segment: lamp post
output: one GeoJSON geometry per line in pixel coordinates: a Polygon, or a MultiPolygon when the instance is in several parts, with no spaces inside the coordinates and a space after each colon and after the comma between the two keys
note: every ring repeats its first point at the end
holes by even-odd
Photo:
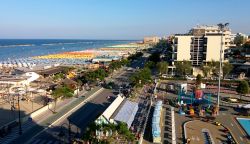
{"type": "Polygon", "coordinates": [[[71,143],[71,123],[69,118],[68,123],[68,131],[69,139],[69,143],[71,143]]]}
{"type": "Polygon", "coordinates": [[[221,44],[220,53],[219,68],[219,74],[218,89],[217,99],[218,113],[216,114],[219,114],[219,110],[220,94],[220,88],[221,82],[222,66],[222,61],[223,45],[224,45],[223,38],[225,28],[230,24],[228,23],[224,23],[226,24],[220,23],[219,22],[218,27],[221,32],[221,44]]]}
{"type": "Polygon", "coordinates": [[[19,135],[23,134],[22,133],[21,120],[20,107],[19,100],[20,102],[20,95],[18,93],[18,109],[19,123],[19,135]]]}

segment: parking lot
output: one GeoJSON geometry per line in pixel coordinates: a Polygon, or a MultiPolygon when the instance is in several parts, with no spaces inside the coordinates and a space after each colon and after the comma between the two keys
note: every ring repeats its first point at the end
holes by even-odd
{"type": "Polygon", "coordinates": [[[185,131],[184,132],[187,138],[188,139],[190,140],[190,144],[196,144],[213,143],[217,143],[215,144],[223,143],[227,143],[227,132],[226,134],[224,130],[225,128],[223,126],[212,123],[204,122],[200,120],[195,120],[193,121],[187,122],[184,126],[185,131]]]}
{"type": "Polygon", "coordinates": [[[163,109],[162,115],[163,113],[162,119],[163,125],[161,130],[162,132],[162,138],[163,138],[162,140],[164,144],[171,143],[172,143],[172,126],[171,117],[171,113],[170,106],[165,106],[163,109]]]}

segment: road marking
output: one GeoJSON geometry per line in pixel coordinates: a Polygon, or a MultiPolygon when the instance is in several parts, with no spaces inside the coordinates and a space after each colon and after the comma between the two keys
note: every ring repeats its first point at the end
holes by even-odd
{"type": "Polygon", "coordinates": [[[195,138],[193,135],[191,138],[194,142],[195,138]]]}
{"type": "Polygon", "coordinates": [[[240,135],[240,140],[243,141],[243,139],[240,135]]]}
{"type": "MultiPolygon", "coordinates": [[[[241,128],[242,127],[240,127],[236,124],[236,125],[244,137],[245,134],[241,128]]],[[[233,122],[236,123],[236,121],[233,117],[231,117],[233,122]]]]}
{"type": "MultiPolygon", "coordinates": [[[[241,135],[245,136],[246,135],[244,131],[243,133],[243,131],[239,125],[237,125],[236,118],[235,120],[232,116],[231,118],[233,122],[234,122],[236,126],[239,130],[241,134],[241,135]]],[[[240,140],[242,138],[243,139],[240,135],[240,140]]],[[[236,139],[236,141],[237,141],[237,140],[236,139]]]]}
{"type": "Polygon", "coordinates": [[[233,127],[234,126],[231,122],[231,126],[233,127]]]}

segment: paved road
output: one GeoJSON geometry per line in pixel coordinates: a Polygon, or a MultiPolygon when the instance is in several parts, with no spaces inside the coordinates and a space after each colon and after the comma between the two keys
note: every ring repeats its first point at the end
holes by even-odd
{"type": "MultiPolygon", "coordinates": [[[[112,90],[106,90],[99,94],[92,100],[88,102],[73,113],[70,113],[65,116],[71,109],[73,109],[85,99],[80,97],[78,100],[76,100],[71,104],[63,107],[61,111],[60,111],[55,115],[50,117],[38,124],[37,124],[28,130],[21,136],[14,140],[12,143],[38,143],[36,144],[43,143],[59,143],[63,141],[67,142],[69,134],[70,133],[72,137],[75,136],[79,136],[90,122],[94,121],[98,115],[102,113],[110,103],[105,97],[113,95],[112,90]],[[69,120],[70,122],[70,130],[69,132],[69,120]],[[59,138],[59,132],[62,135],[59,138]]],[[[126,71],[121,71],[121,73],[113,77],[118,83],[122,78],[126,82],[128,82],[128,77],[132,74],[126,71]]],[[[132,63],[132,67],[134,68],[138,67],[142,68],[145,63],[147,57],[142,57],[136,61],[132,63]]],[[[90,93],[89,95],[91,95],[91,91],[90,93]]]]}
{"type": "Polygon", "coordinates": [[[92,90],[85,94],[85,97],[79,97],[79,98],[74,100],[68,104],[64,106],[60,109],[62,110],[57,111],[57,113],[51,116],[49,116],[42,121],[38,123],[34,124],[36,125],[32,127],[25,132],[20,136],[11,142],[12,143],[25,143],[33,137],[45,129],[59,119],[64,116],[65,116],[65,114],[73,110],[78,106],[79,106],[83,105],[81,103],[86,100],[86,97],[91,98],[89,97],[94,95],[93,94],[100,88],[96,88],[92,90]]]}
{"type": "Polygon", "coordinates": [[[71,129],[70,134],[71,134],[71,138],[76,137],[77,137],[82,134],[85,129],[86,129],[87,125],[94,121],[109,105],[112,102],[106,98],[109,96],[114,96],[111,90],[104,90],[102,93],[98,94],[95,98],[91,100],[82,107],[68,117],[66,117],[57,123],[55,124],[50,128],[40,134],[34,138],[28,143],[32,144],[35,143],[39,144],[52,142],[51,143],[61,142],[64,141],[64,142],[68,142],[69,137],[69,120],[71,129]],[[63,134],[64,136],[59,137],[59,133],[63,134]]]}
{"type": "Polygon", "coordinates": [[[242,129],[238,123],[235,119],[235,114],[238,112],[235,112],[233,108],[221,106],[221,108],[220,115],[216,117],[217,122],[218,121],[228,128],[229,128],[229,129],[232,133],[236,140],[239,144],[245,144],[250,143],[250,140],[248,139],[246,134],[242,129]]]}

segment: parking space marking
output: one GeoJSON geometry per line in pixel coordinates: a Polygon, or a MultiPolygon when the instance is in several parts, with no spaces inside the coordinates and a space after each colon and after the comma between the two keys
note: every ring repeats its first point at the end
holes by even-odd
{"type": "Polygon", "coordinates": [[[240,140],[243,141],[243,139],[240,135],[240,140]]]}
{"type": "Polygon", "coordinates": [[[233,127],[234,126],[231,122],[231,126],[233,127]]]}

